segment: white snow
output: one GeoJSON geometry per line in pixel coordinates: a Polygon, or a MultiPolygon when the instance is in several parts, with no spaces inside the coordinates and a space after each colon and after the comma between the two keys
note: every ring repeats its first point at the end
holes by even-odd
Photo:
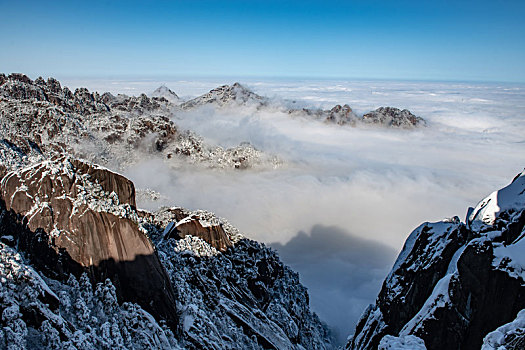
{"type": "MultiPolygon", "coordinates": [[[[371,329],[374,325],[377,333],[381,331],[381,330],[385,328],[385,323],[383,319],[383,315],[380,309],[376,307],[371,305],[367,309],[363,314],[362,318],[363,317],[367,316],[366,324],[364,325],[363,329],[371,329]]],[[[361,344],[363,340],[364,332],[361,332],[354,336],[353,340],[354,344],[358,344],[365,349],[367,344],[361,344]]]]}
{"type": "Polygon", "coordinates": [[[509,185],[497,191],[495,191],[478,203],[472,212],[468,219],[469,223],[473,229],[478,230],[485,225],[492,225],[500,212],[512,209],[522,209],[525,205],[525,170],[509,185]]]}
{"type": "Polygon", "coordinates": [[[522,239],[517,242],[513,244],[506,246],[502,244],[498,244],[494,249],[494,253],[493,266],[494,266],[507,272],[510,276],[522,279],[522,283],[525,283],[525,240],[522,239]]]}
{"type": "Polygon", "coordinates": [[[460,247],[454,254],[451,259],[448,267],[447,270],[446,274],[452,274],[458,271],[457,263],[461,255],[465,249],[467,245],[463,245],[465,246],[460,247]]]}
{"type": "Polygon", "coordinates": [[[184,224],[189,223],[194,220],[194,218],[190,216],[188,216],[184,218],[176,223],[175,227],[177,227],[184,224]]]}
{"type": "Polygon", "coordinates": [[[399,333],[400,336],[406,336],[416,331],[421,327],[424,320],[434,317],[433,315],[436,309],[444,307],[450,302],[449,292],[448,294],[450,280],[453,274],[448,274],[440,280],[437,283],[432,293],[421,308],[419,312],[409,321],[405,325],[399,333]]]}
{"type": "Polygon", "coordinates": [[[411,335],[401,336],[397,337],[389,335],[387,335],[381,339],[378,349],[381,350],[427,350],[423,340],[415,336],[411,335]]]}
{"type": "Polygon", "coordinates": [[[174,244],[174,248],[175,252],[189,252],[197,256],[204,257],[216,256],[220,252],[217,250],[202,239],[198,237],[187,235],[182,239],[176,240],[174,244]]]}
{"type": "Polygon", "coordinates": [[[487,334],[483,341],[483,344],[481,350],[506,350],[505,343],[506,345],[506,338],[510,335],[520,335],[524,338],[525,330],[525,309],[519,312],[515,320],[511,322],[501,326],[495,330],[487,334]]]}

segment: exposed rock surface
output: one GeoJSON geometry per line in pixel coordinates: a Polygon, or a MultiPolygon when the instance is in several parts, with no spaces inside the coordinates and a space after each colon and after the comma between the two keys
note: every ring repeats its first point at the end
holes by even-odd
{"type": "MultiPolygon", "coordinates": [[[[448,221],[424,224],[411,233],[391,272],[385,281],[375,304],[367,309],[358,323],[355,334],[347,345],[347,349],[375,349],[386,336],[402,337],[414,336],[423,340],[427,349],[479,349],[487,333],[514,320],[519,311],[525,308],[525,262],[523,258],[525,229],[525,172],[517,176],[510,185],[490,195],[469,212],[466,224],[455,218],[448,221]]],[[[509,343],[523,336],[518,331],[508,338],[509,343]]]]}
{"type": "Polygon", "coordinates": [[[169,223],[163,234],[165,239],[175,238],[176,239],[181,239],[187,236],[192,236],[200,238],[216,249],[224,252],[233,245],[231,241],[220,224],[218,225],[211,224],[207,222],[202,222],[199,217],[195,215],[191,215],[183,218],[176,222],[169,223]]]}
{"type": "Polygon", "coordinates": [[[409,128],[418,126],[425,125],[425,121],[421,118],[416,116],[409,111],[405,109],[401,110],[397,108],[389,107],[380,107],[374,111],[367,113],[363,115],[363,121],[367,123],[384,125],[394,127],[409,128]]]}
{"type": "Polygon", "coordinates": [[[23,234],[13,233],[23,251],[39,260],[41,269],[70,272],[89,271],[94,283],[110,278],[117,288],[117,293],[124,300],[138,303],[157,317],[167,320],[174,328],[177,323],[177,313],[175,307],[175,296],[168,278],[156,254],[153,244],[138,223],[138,217],[134,211],[135,201],[134,186],[129,180],[108,170],[73,159],[66,158],[42,162],[25,169],[8,173],[1,181],[1,197],[6,206],[4,210],[23,217],[22,223],[28,230],[23,234]],[[68,259],[62,263],[61,259],[51,262],[42,261],[38,256],[46,243],[58,254],[67,255],[68,259]],[[32,243],[33,237],[38,233],[43,241],[36,245],[32,243]]]}

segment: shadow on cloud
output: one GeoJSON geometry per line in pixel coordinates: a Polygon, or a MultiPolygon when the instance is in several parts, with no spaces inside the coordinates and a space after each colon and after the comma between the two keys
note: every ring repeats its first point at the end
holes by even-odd
{"type": "Polygon", "coordinates": [[[339,343],[343,343],[348,335],[353,333],[355,325],[361,314],[368,305],[373,302],[381,286],[383,280],[391,268],[396,256],[396,251],[388,246],[372,240],[364,239],[335,226],[314,225],[309,234],[302,231],[285,244],[272,242],[271,247],[277,250],[282,260],[300,274],[300,280],[309,290],[311,308],[335,331],[339,343]]]}

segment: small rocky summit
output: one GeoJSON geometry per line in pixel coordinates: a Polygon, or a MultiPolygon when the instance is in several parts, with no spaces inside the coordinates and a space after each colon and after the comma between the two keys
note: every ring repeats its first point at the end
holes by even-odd
{"type": "Polygon", "coordinates": [[[524,258],[525,248],[525,171],[504,188],[491,194],[475,207],[468,210],[466,223],[462,223],[458,217],[440,222],[423,224],[410,234],[390,273],[384,282],[375,304],[367,309],[358,323],[355,333],[346,346],[347,349],[481,349],[523,349],[525,342],[525,263],[524,258]]]}
{"type": "Polygon", "coordinates": [[[288,113],[294,116],[305,116],[324,121],[329,124],[348,125],[355,127],[366,125],[374,125],[384,127],[410,129],[427,125],[423,118],[416,116],[409,111],[391,107],[381,107],[374,111],[365,114],[361,117],[355,114],[351,107],[345,104],[344,106],[338,105],[329,110],[313,109],[304,108],[300,110],[290,109],[288,113]]]}
{"type": "Polygon", "coordinates": [[[178,95],[174,92],[164,85],[162,85],[153,91],[151,95],[152,97],[163,98],[174,104],[175,104],[179,103],[180,99],[178,95]]]}
{"type": "Polygon", "coordinates": [[[188,109],[210,104],[215,104],[221,107],[232,104],[237,105],[241,105],[252,104],[260,107],[268,103],[268,99],[259,95],[258,95],[239,83],[237,82],[232,85],[224,85],[216,88],[203,95],[191,100],[185,102],[181,104],[181,108],[188,109]]]}
{"type": "Polygon", "coordinates": [[[405,109],[401,110],[397,108],[389,107],[381,107],[373,111],[369,112],[363,115],[363,120],[365,123],[385,125],[385,126],[405,128],[411,128],[419,126],[423,126],[427,123],[420,117],[416,116],[409,111],[405,109]]]}

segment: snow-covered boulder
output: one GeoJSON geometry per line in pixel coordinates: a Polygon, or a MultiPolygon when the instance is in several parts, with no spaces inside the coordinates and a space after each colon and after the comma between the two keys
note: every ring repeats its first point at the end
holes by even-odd
{"type": "Polygon", "coordinates": [[[525,309],[518,313],[517,317],[512,321],[499,327],[495,330],[491,332],[484,338],[481,350],[512,350],[525,349],[525,309]]]}

